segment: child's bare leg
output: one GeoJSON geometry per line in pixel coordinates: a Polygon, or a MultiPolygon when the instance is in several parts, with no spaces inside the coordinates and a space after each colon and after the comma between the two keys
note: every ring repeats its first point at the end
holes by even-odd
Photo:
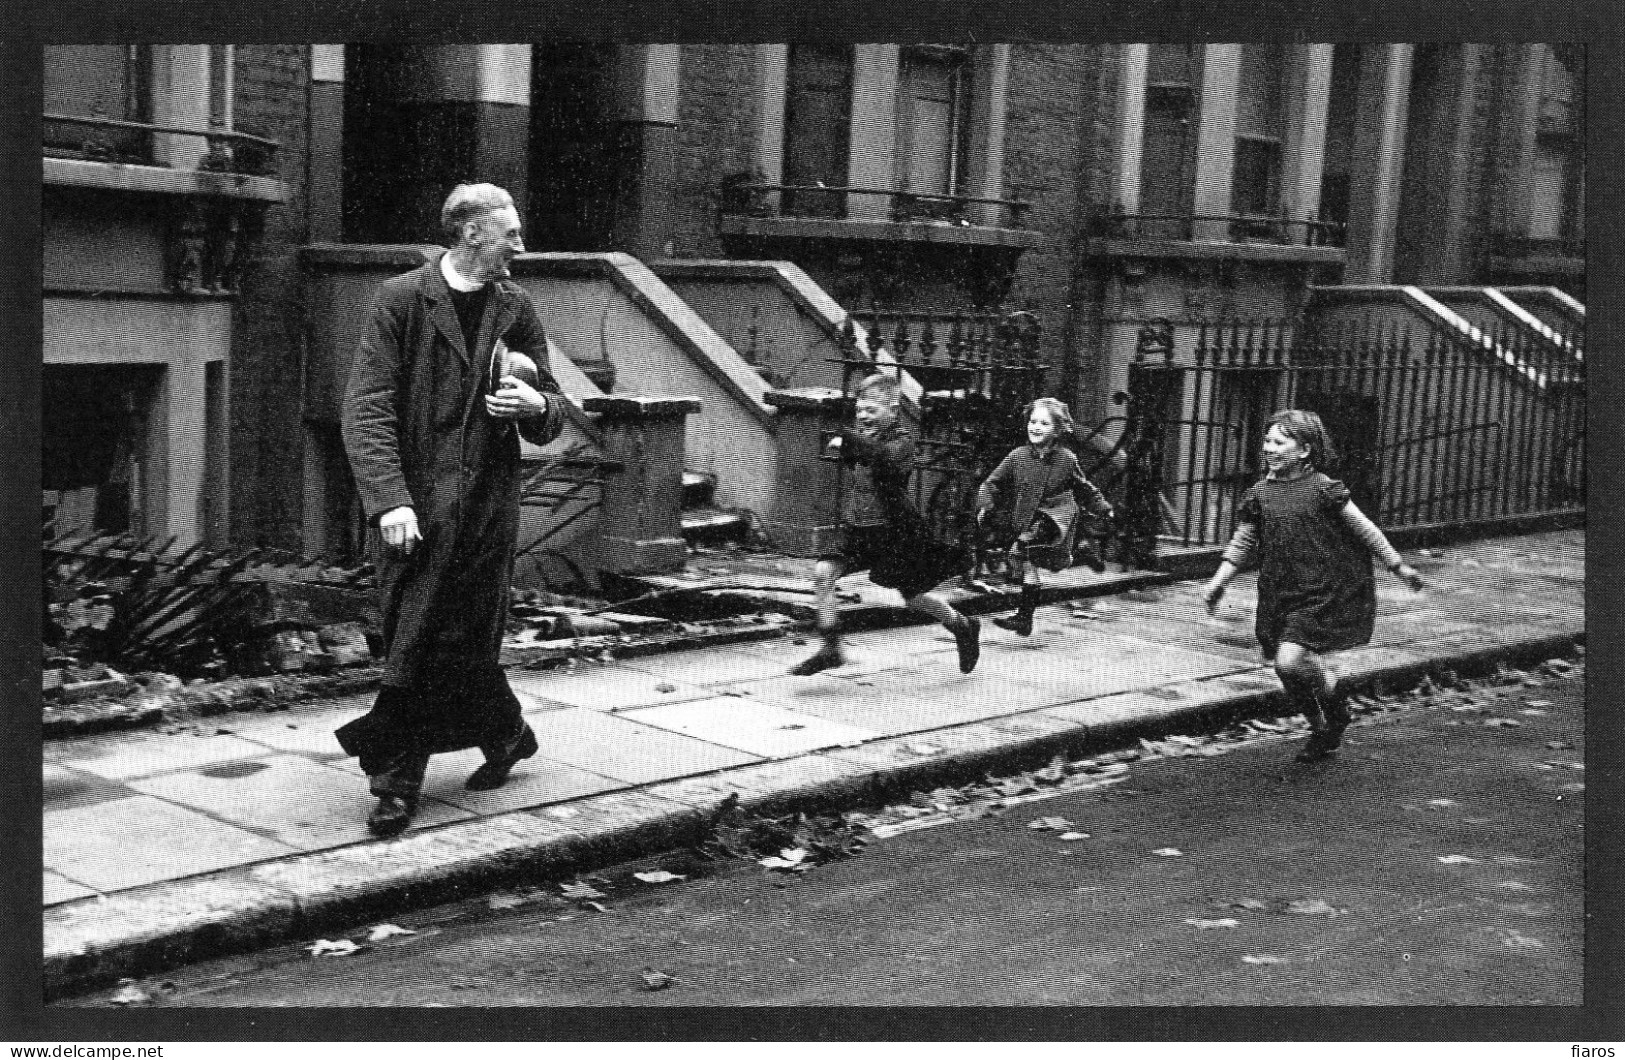
{"type": "Polygon", "coordinates": [[[912,610],[928,615],[942,624],[954,634],[959,655],[961,672],[970,673],[979,658],[979,622],[961,613],[941,597],[929,592],[905,598],[905,605],[912,610]]]}
{"type": "Polygon", "coordinates": [[[1040,592],[1040,583],[1037,567],[1027,559],[1025,547],[1019,541],[1011,546],[1009,554],[1010,569],[1013,575],[1019,577],[1022,587],[1017,611],[1014,615],[993,619],[995,625],[1012,631],[1022,636],[1030,636],[1040,592]]]}
{"type": "Polygon", "coordinates": [[[1294,642],[1283,642],[1278,646],[1275,662],[1276,671],[1291,700],[1304,714],[1312,730],[1311,740],[1299,757],[1306,760],[1323,757],[1336,749],[1349,720],[1346,708],[1334,693],[1335,681],[1316,652],[1294,642]]]}
{"type": "Polygon", "coordinates": [[[815,567],[814,584],[818,628],[823,642],[815,654],[790,670],[793,675],[808,676],[842,664],[844,660],[840,642],[835,584],[841,573],[841,564],[830,560],[819,560],[815,567]]]}

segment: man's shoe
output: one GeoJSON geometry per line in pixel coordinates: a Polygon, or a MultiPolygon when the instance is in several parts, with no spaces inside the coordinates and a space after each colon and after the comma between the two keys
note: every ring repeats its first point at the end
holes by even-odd
{"type": "Polygon", "coordinates": [[[526,723],[522,732],[511,747],[497,758],[490,758],[473,772],[465,782],[465,789],[477,791],[491,790],[501,786],[506,782],[512,769],[522,760],[530,757],[537,753],[539,746],[533,730],[526,723]]]}
{"type": "Polygon", "coordinates": [[[789,673],[795,676],[810,676],[831,668],[837,667],[844,664],[844,656],[837,643],[827,641],[816,653],[792,668],[789,673]]]}
{"type": "Polygon", "coordinates": [[[957,629],[953,630],[958,654],[959,666],[962,673],[970,673],[974,670],[980,655],[979,639],[980,623],[976,618],[963,616],[963,624],[957,629]]]}
{"type": "Polygon", "coordinates": [[[367,827],[372,834],[381,838],[397,835],[406,829],[414,816],[416,807],[414,800],[393,794],[379,795],[378,803],[367,820],[367,827]]]}

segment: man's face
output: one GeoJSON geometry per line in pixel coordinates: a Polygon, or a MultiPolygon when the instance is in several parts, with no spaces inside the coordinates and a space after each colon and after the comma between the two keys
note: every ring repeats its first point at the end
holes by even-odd
{"type": "Polygon", "coordinates": [[[520,218],[515,207],[509,206],[488,212],[465,227],[465,235],[470,251],[471,272],[470,279],[482,283],[507,276],[508,265],[514,256],[524,252],[520,218]]]}
{"type": "Polygon", "coordinates": [[[874,434],[895,422],[896,410],[891,405],[868,398],[859,398],[856,403],[855,416],[859,431],[866,434],[874,434]]]}

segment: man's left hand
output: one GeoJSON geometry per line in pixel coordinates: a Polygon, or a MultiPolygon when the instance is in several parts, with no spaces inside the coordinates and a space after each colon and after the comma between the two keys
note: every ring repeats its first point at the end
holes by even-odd
{"type": "Polygon", "coordinates": [[[516,376],[508,375],[500,379],[500,388],[496,393],[486,395],[485,402],[488,413],[496,419],[526,419],[545,416],[549,408],[549,398],[516,376]]]}

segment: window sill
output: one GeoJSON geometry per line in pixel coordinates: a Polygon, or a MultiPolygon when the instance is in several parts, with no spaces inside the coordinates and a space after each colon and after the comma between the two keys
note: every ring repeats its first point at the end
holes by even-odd
{"type": "Polygon", "coordinates": [[[153,166],[44,157],[44,182],[45,186],[74,187],[137,193],[200,196],[269,202],[285,202],[289,196],[288,187],[280,181],[267,177],[221,172],[173,169],[153,166]]]}
{"type": "Polygon", "coordinates": [[[1346,261],[1346,249],[1338,247],[1324,247],[1262,242],[1202,241],[1094,238],[1088,241],[1088,251],[1092,256],[1114,258],[1224,260],[1261,262],[1315,266],[1328,265],[1343,265],[1346,261]]]}
{"type": "Polygon", "coordinates": [[[1024,249],[1042,245],[1046,241],[1041,233],[1029,230],[945,223],[789,217],[755,217],[723,214],[718,225],[721,235],[781,239],[845,240],[985,246],[1024,249]]]}

